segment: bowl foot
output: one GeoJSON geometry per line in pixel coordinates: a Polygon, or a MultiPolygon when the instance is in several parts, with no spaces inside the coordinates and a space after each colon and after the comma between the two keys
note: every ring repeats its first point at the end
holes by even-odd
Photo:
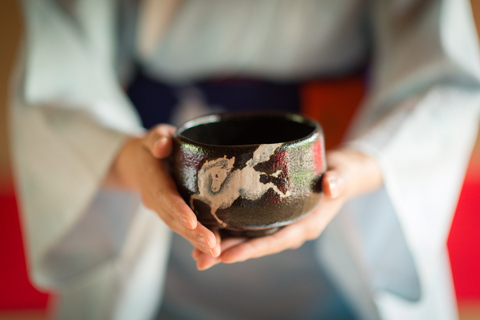
{"type": "Polygon", "coordinates": [[[273,234],[281,229],[283,227],[273,227],[271,228],[262,229],[256,230],[232,230],[222,229],[222,232],[228,235],[228,236],[237,237],[245,237],[252,238],[266,236],[273,234]]]}

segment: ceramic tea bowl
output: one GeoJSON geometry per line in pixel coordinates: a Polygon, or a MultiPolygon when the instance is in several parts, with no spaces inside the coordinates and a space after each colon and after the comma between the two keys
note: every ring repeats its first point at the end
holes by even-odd
{"type": "Polygon", "coordinates": [[[319,123],[297,114],[283,113],[224,113],[205,116],[189,121],[178,128],[173,140],[172,165],[172,174],[177,185],[178,191],[196,214],[199,221],[207,227],[217,227],[237,236],[255,237],[270,234],[308,214],[321,198],[321,177],[326,169],[323,133],[319,123]]]}

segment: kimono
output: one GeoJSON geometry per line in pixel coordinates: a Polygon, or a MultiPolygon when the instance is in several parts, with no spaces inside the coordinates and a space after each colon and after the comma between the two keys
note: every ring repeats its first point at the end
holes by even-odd
{"type": "Polygon", "coordinates": [[[476,138],[480,107],[480,62],[476,32],[469,2],[465,0],[420,1],[414,0],[277,1],[273,0],[225,1],[181,1],[174,5],[159,6],[155,1],[24,0],[25,36],[15,75],[10,115],[15,174],[31,279],[39,287],[58,292],[56,317],[71,319],[153,319],[161,303],[171,236],[168,228],[154,213],[143,207],[137,194],[102,188],[102,181],[126,139],[141,134],[144,129],[123,88],[134,60],[152,76],[170,83],[183,83],[221,73],[225,73],[280,80],[302,79],[314,76],[338,77],[368,62],[368,92],[343,144],[373,157],[381,167],[384,183],[381,189],[358,197],[346,203],[318,240],[317,259],[346,297],[359,319],[455,319],[457,315],[446,246],[446,240],[472,147],[476,138]],[[169,10],[166,26],[152,26],[151,16],[169,10]]]}

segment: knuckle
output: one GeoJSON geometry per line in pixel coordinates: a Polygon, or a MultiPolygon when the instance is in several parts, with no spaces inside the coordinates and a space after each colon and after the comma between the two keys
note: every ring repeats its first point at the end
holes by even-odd
{"type": "Polygon", "coordinates": [[[162,124],[157,124],[159,125],[154,126],[152,130],[153,132],[161,134],[162,133],[164,129],[162,124]]]}
{"type": "Polygon", "coordinates": [[[315,230],[314,230],[310,236],[310,239],[308,240],[314,240],[318,238],[321,234],[321,230],[319,229],[315,230]]]}
{"type": "Polygon", "coordinates": [[[303,245],[304,241],[299,240],[295,242],[294,242],[292,246],[292,249],[297,249],[301,247],[303,245]]]}
{"type": "Polygon", "coordinates": [[[309,230],[309,231],[306,236],[306,239],[307,241],[311,241],[317,239],[319,237],[320,233],[318,230],[309,230]]]}
{"type": "Polygon", "coordinates": [[[148,209],[152,210],[156,210],[154,208],[154,206],[150,198],[151,197],[148,197],[144,195],[141,196],[141,201],[144,206],[148,209]]]}
{"type": "Polygon", "coordinates": [[[148,141],[149,139],[150,143],[154,141],[158,138],[159,134],[158,130],[156,127],[152,129],[148,132],[147,139],[148,141]]]}
{"type": "Polygon", "coordinates": [[[155,126],[153,130],[157,136],[170,136],[171,126],[164,124],[160,124],[156,126],[155,126]]]}

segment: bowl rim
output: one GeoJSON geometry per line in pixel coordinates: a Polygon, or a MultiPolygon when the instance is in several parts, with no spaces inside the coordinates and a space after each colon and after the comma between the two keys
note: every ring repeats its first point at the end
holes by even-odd
{"type": "Polygon", "coordinates": [[[324,135],[322,126],[315,120],[303,114],[281,111],[241,111],[239,112],[217,112],[201,116],[185,122],[176,129],[173,138],[179,140],[186,142],[193,145],[202,146],[228,148],[250,147],[262,145],[275,144],[281,143],[286,144],[293,144],[310,140],[311,138],[319,135],[323,138],[324,135]],[[188,129],[196,126],[206,124],[218,122],[223,119],[246,118],[250,118],[252,117],[275,117],[296,122],[310,125],[314,128],[311,133],[301,138],[297,139],[272,143],[242,144],[228,145],[212,144],[201,142],[185,137],[182,133],[188,129]]]}

